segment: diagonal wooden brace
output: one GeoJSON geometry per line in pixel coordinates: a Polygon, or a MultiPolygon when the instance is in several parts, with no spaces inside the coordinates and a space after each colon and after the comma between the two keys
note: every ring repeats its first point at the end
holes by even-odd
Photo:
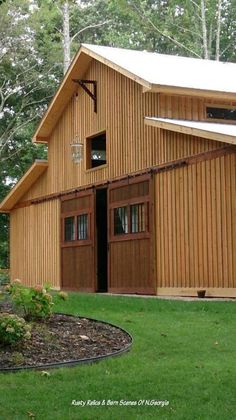
{"type": "Polygon", "coordinates": [[[74,82],[79,84],[87,94],[91,97],[94,102],[94,112],[97,113],[97,81],[92,80],[76,79],[72,79],[73,81],[74,82]],[[87,84],[92,84],[93,86],[93,91],[90,90],[87,86],[87,84]]]}

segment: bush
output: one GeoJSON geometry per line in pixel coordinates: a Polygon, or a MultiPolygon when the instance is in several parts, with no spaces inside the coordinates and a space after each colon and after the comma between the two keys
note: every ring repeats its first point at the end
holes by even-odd
{"type": "Polygon", "coordinates": [[[9,278],[9,274],[4,272],[0,272],[0,286],[2,286],[8,284],[10,280],[9,278]]]}
{"type": "Polygon", "coordinates": [[[38,319],[45,319],[49,317],[52,313],[52,305],[53,307],[52,297],[49,292],[49,287],[36,286],[31,288],[23,286],[19,280],[15,280],[9,285],[6,288],[11,297],[13,303],[21,312],[25,319],[29,320],[38,319]]]}
{"type": "Polygon", "coordinates": [[[66,292],[62,291],[61,290],[58,294],[58,296],[60,300],[64,300],[64,301],[68,299],[68,294],[66,292]]]}
{"type": "Polygon", "coordinates": [[[31,328],[30,327],[25,321],[23,318],[21,318],[14,314],[4,313],[0,313],[0,344],[8,345],[12,345],[24,339],[29,339],[31,336],[30,332],[31,328]]]}

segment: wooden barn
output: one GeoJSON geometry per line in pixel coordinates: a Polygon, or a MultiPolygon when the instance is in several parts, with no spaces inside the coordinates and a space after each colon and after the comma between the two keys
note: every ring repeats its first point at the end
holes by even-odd
{"type": "Polygon", "coordinates": [[[49,282],[55,288],[94,292],[133,293],[160,295],[197,295],[198,289],[205,289],[207,296],[236,296],[236,76],[236,64],[225,63],[83,44],[80,49],[38,127],[33,139],[35,143],[48,143],[48,161],[36,161],[0,205],[0,212],[10,212],[10,243],[11,279],[19,278],[27,285],[49,282]]]}

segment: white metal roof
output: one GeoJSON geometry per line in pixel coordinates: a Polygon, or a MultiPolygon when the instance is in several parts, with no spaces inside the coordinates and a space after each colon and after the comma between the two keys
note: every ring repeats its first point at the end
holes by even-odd
{"type": "Polygon", "coordinates": [[[125,49],[86,44],[82,44],[84,48],[98,55],[104,59],[118,66],[153,85],[167,86],[224,92],[236,93],[236,64],[232,63],[226,63],[209,60],[200,59],[161,54],[150,52],[125,49]]]}
{"type": "Polygon", "coordinates": [[[184,133],[198,136],[228,143],[236,144],[236,125],[230,124],[226,124],[206,122],[173,119],[152,117],[145,117],[145,123],[148,125],[154,126],[165,129],[184,133]]]}

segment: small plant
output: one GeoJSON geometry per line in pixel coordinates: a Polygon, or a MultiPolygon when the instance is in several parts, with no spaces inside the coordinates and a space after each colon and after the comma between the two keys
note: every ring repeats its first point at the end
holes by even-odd
{"type": "Polygon", "coordinates": [[[18,366],[22,365],[25,361],[24,355],[20,352],[15,351],[15,352],[12,353],[11,360],[13,364],[18,366]]]}
{"type": "Polygon", "coordinates": [[[49,292],[49,287],[45,285],[45,287],[38,285],[32,288],[23,286],[20,280],[15,280],[9,285],[6,288],[11,297],[12,301],[15,305],[21,312],[25,319],[29,320],[38,319],[45,319],[49,317],[52,313],[52,305],[53,307],[52,297],[49,292]]]}
{"type": "Polygon", "coordinates": [[[20,341],[24,339],[29,339],[31,336],[31,332],[30,334],[31,329],[30,325],[26,323],[24,319],[19,317],[18,316],[14,314],[4,313],[0,313],[0,344],[7,345],[13,345],[20,341]]]}
{"type": "Polygon", "coordinates": [[[61,290],[58,294],[58,296],[61,300],[65,300],[64,301],[68,299],[68,294],[66,292],[62,291],[61,290]]]}

